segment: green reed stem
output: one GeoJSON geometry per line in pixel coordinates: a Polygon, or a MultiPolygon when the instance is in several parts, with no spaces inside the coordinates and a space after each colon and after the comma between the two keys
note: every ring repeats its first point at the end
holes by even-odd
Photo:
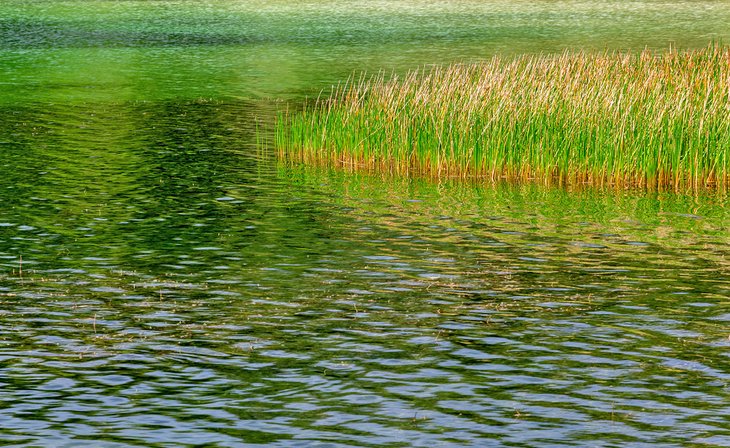
{"type": "Polygon", "coordinates": [[[276,142],[282,157],[289,161],[336,165],[353,169],[380,170],[401,175],[418,174],[442,177],[483,177],[491,179],[538,180],[568,184],[591,184],[680,189],[730,186],[730,49],[713,45],[702,50],[679,52],[672,50],[658,54],[647,51],[636,54],[567,52],[561,55],[522,56],[512,59],[494,58],[487,62],[470,65],[459,64],[411,72],[402,77],[353,78],[299,113],[278,116],[276,142]]]}

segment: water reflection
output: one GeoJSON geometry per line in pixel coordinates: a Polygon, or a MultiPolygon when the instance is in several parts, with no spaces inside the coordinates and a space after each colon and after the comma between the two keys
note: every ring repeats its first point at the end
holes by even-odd
{"type": "Polygon", "coordinates": [[[173,441],[182,446],[345,446],[584,445],[588,439],[596,446],[659,444],[666,446],[727,443],[729,280],[727,199],[721,194],[702,197],[546,189],[536,186],[480,186],[396,180],[282,166],[255,148],[253,116],[268,117],[277,107],[268,102],[161,102],[89,107],[5,108],[1,113],[3,162],[0,166],[0,316],[1,440],[14,445],[165,446],[173,441]]]}

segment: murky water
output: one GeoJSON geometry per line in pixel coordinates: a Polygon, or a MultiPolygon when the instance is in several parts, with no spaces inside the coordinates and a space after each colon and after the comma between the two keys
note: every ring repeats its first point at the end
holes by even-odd
{"type": "Polygon", "coordinates": [[[730,202],[722,192],[693,196],[619,191],[568,191],[537,186],[484,186],[389,179],[281,166],[255,143],[256,123],[268,121],[283,99],[293,100],[339,80],[353,70],[403,69],[420,64],[486,57],[496,52],[551,51],[573,46],[662,47],[669,41],[688,47],[727,34],[728,2],[491,3],[475,2],[325,2],[45,1],[7,1],[0,6],[0,428],[0,444],[15,446],[283,446],[730,446],[730,202]]]}

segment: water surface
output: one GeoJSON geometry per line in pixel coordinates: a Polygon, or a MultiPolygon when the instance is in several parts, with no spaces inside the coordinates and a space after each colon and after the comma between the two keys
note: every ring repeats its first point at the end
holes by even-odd
{"type": "Polygon", "coordinates": [[[293,101],[340,80],[354,70],[402,70],[422,64],[483,58],[498,52],[555,51],[570,47],[625,48],[705,45],[710,38],[727,35],[727,2],[509,2],[348,2],[10,1],[0,5],[0,443],[12,446],[280,446],[730,446],[730,339],[729,200],[722,192],[690,196],[626,191],[564,190],[533,185],[478,185],[391,179],[284,166],[256,145],[256,127],[269,121],[283,100],[293,101]]]}
{"type": "Polygon", "coordinates": [[[191,0],[5,0],[0,8],[0,102],[14,104],[31,101],[58,102],[119,101],[197,98],[229,99],[297,97],[318,92],[356,72],[401,71],[429,64],[479,60],[498,54],[557,52],[567,49],[628,50],[706,47],[712,40],[730,41],[730,3],[726,0],[679,1],[515,1],[357,0],[273,1],[191,0]]]}

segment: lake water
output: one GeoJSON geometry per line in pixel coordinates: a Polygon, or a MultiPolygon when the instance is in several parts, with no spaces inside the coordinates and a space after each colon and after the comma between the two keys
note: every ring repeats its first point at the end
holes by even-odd
{"type": "Polygon", "coordinates": [[[494,2],[380,1],[367,2],[99,1],[8,0],[0,4],[0,446],[194,447],[499,446],[730,446],[730,201],[724,192],[683,195],[629,191],[566,190],[535,185],[479,185],[384,178],[280,165],[270,153],[257,147],[255,133],[287,102],[293,104],[359,71],[402,71],[426,64],[476,60],[499,54],[590,49],[692,48],[730,37],[729,1],[494,2]]]}

